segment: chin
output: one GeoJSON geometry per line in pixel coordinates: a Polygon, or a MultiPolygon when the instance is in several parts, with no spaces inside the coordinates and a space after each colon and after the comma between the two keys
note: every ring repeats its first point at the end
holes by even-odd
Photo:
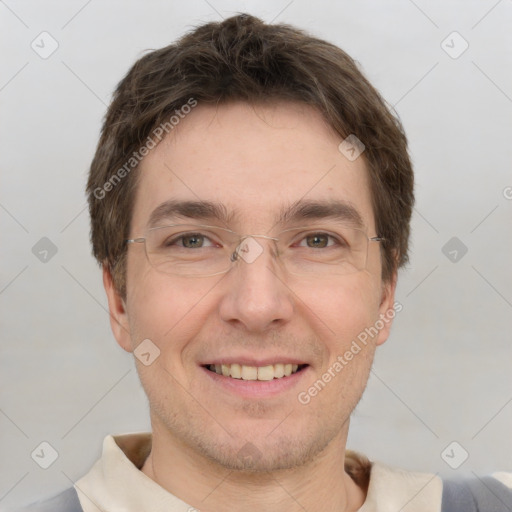
{"type": "Polygon", "coordinates": [[[276,433],[276,431],[269,434],[263,433],[259,436],[254,435],[255,429],[245,437],[229,437],[222,442],[209,440],[204,437],[196,439],[195,448],[206,458],[215,464],[232,471],[251,473],[266,473],[281,470],[288,470],[303,466],[311,462],[322,453],[335,436],[324,430],[311,437],[307,438],[306,429],[295,435],[289,432],[276,433]]]}

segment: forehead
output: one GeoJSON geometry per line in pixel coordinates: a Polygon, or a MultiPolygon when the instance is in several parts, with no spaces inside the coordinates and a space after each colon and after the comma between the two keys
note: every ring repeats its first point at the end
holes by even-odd
{"type": "Polygon", "coordinates": [[[214,107],[200,104],[180,120],[167,137],[146,156],[139,166],[139,176],[132,220],[132,231],[140,232],[164,218],[168,205],[175,213],[177,203],[208,203],[232,228],[252,232],[269,228],[292,217],[288,212],[297,212],[300,206],[322,204],[359,216],[361,225],[370,231],[374,226],[366,165],[362,156],[351,162],[337,149],[343,139],[332,131],[318,111],[306,105],[295,103],[282,103],[255,106],[245,103],[233,103],[214,107]]]}

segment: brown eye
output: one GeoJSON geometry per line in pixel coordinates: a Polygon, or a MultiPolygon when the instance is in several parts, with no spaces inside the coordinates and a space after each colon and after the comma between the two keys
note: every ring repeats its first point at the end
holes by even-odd
{"type": "Polygon", "coordinates": [[[197,234],[190,234],[192,235],[188,235],[180,237],[182,241],[183,246],[189,248],[193,248],[202,247],[204,242],[205,237],[203,235],[197,234]]]}
{"type": "Polygon", "coordinates": [[[323,234],[315,234],[311,235],[306,236],[308,248],[309,247],[316,248],[323,248],[327,246],[328,244],[329,235],[323,234]]]}

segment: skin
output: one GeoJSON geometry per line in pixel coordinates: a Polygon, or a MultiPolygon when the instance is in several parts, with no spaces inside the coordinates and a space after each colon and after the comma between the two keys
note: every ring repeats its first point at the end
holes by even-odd
{"type": "MultiPolygon", "coordinates": [[[[393,306],[396,277],[383,283],[379,243],[369,243],[367,269],[352,274],[317,280],[287,275],[274,261],[267,241],[260,242],[267,249],[252,264],[239,263],[224,275],[196,278],[165,275],[153,268],[146,258],[143,244],[131,244],[128,249],[126,301],[115,290],[109,271],[104,268],[104,283],[108,297],[113,332],[120,346],[131,353],[147,337],[160,349],[160,356],[148,367],[136,360],[139,375],[149,400],[153,435],[152,451],[141,470],[160,485],[197,509],[224,512],[240,509],[275,511],[317,510],[320,502],[323,511],[355,511],[364,503],[365,495],[345,472],[343,465],[350,415],[364,391],[376,347],[388,338],[391,321],[306,406],[299,403],[296,395],[318,380],[365,328],[372,325],[393,306]],[[295,387],[271,397],[244,399],[213,383],[199,363],[227,356],[252,353],[258,357],[288,355],[310,365],[295,387]],[[257,452],[251,463],[241,457],[250,442],[257,452]]],[[[294,103],[252,106],[241,102],[215,107],[199,105],[142,161],[131,226],[131,237],[143,237],[150,213],[166,199],[217,201],[241,214],[229,227],[239,233],[268,233],[280,208],[299,199],[343,199],[358,208],[369,236],[376,236],[366,168],[363,157],[351,162],[337,150],[342,139],[329,128],[315,109],[294,103]]]]}

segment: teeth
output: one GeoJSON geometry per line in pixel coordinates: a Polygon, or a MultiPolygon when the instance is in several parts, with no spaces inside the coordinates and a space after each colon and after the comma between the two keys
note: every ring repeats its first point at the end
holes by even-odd
{"type": "Polygon", "coordinates": [[[222,364],[209,365],[208,368],[218,374],[227,377],[246,380],[252,380],[269,381],[278,378],[286,377],[298,371],[299,365],[290,363],[286,364],[278,363],[274,365],[269,365],[260,367],[240,365],[240,364],[235,363],[230,365],[222,364]]]}
{"type": "Polygon", "coordinates": [[[258,378],[258,369],[257,367],[249,366],[242,366],[241,369],[242,369],[241,374],[243,380],[257,380],[258,378]]]}
{"type": "Polygon", "coordinates": [[[284,365],[280,363],[275,365],[274,366],[274,377],[276,378],[280,378],[284,377],[285,373],[284,370],[284,365]]]}
{"type": "Polygon", "coordinates": [[[233,378],[241,379],[242,377],[241,367],[240,365],[235,363],[236,364],[232,364],[230,370],[230,376],[233,378]]]}
{"type": "Polygon", "coordinates": [[[259,367],[257,369],[257,376],[258,380],[266,380],[268,381],[273,379],[275,374],[274,370],[274,366],[270,365],[269,366],[259,367]]]}

